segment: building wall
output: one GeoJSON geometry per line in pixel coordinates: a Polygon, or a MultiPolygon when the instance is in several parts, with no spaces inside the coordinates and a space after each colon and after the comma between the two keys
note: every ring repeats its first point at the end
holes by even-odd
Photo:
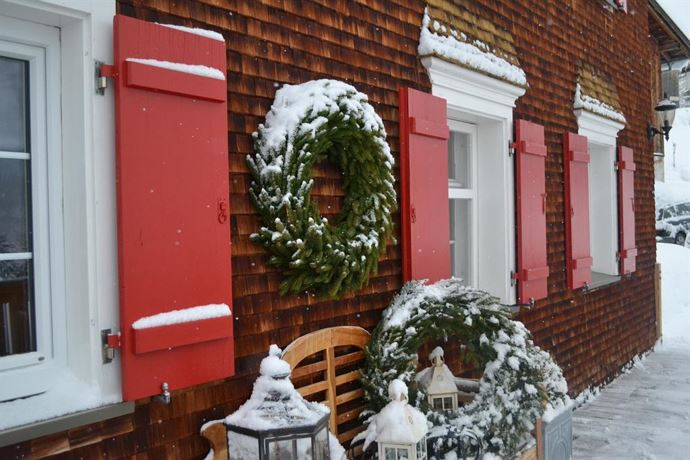
{"type": "MultiPolygon", "coordinates": [[[[652,67],[656,63],[647,34],[646,0],[629,0],[629,14],[605,10],[599,0],[570,0],[547,2],[540,0],[483,1],[485,17],[513,34],[518,55],[531,87],[517,104],[514,116],[545,125],[547,149],[547,224],[549,277],[549,298],[519,316],[533,333],[537,344],[551,351],[563,369],[573,394],[610,378],[635,355],[649,349],[655,341],[655,320],[653,275],[655,256],[652,147],[644,131],[650,118],[650,94],[652,67]],[[635,149],[636,230],[638,251],[637,272],[612,286],[585,293],[568,291],[566,281],[562,133],[578,131],[572,103],[579,60],[584,60],[613,76],[628,124],[619,134],[619,143],[635,149]]],[[[134,414],[0,449],[2,459],[56,453],[56,458],[202,458],[208,448],[198,432],[203,422],[232,413],[249,395],[261,360],[272,342],[284,346],[297,337],[317,329],[337,325],[357,325],[371,329],[402,284],[400,246],[390,244],[376,274],[364,290],[339,301],[322,301],[306,294],[280,297],[277,293],[281,273],[267,266],[264,249],[250,242],[248,236],[260,226],[247,193],[250,180],[244,157],[253,152],[251,134],[269,110],[277,87],[285,83],[295,84],[319,77],[345,80],[367,94],[386,126],[392,151],[399,157],[397,87],[410,86],[430,93],[430,82],[416,55],[424,2],[416,0],[321,0],[244,1],[240,0],[119,0],[118,12],[150,21],[208,28],[222,32],[226,38],[229,94],[228,135],[230,155],[231,216],[237,376],[173,394],[169,407],[139,400],[134,414]]],[[[316,199],[322,209],[338,210],[342,196],[338,171],[324,164],[317,171],[316,199]]]]}

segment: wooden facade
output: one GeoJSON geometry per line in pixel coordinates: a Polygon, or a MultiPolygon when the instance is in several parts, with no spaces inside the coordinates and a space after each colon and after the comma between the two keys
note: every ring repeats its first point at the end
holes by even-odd
{"type": "MultiPolygon", "coordinates": [[[[658,61],[656,44],[649,37],[648,0],[628,0],[628,14],[605,9],[601,0],[510,0],[492,1],[456,0],[456,4],[471,3],[494,25],[513,34],[515,52],[530,84],[525,95],[518,99],[514,116],[544,125],[548,155],[546,161],[549,296],[518,316],[533,333],[536,343],[551,352],[564,371],[572,395],[610,379],[634,356],[651,348],[658,336],[655,307],[655,250],[653,146],[646,138],[646,126],[652,119],[653,97],[658,61]],[[578,129],[572,106],[578,70],[583,61],[598,68],[612,77],[627,124],[619,134],[619,143],[634,149],[636,230],[638,252],[637,271],[614,284],[587,292],[567,289],[565,248],[563,134],[578,129]]],[[[134,414],[1,448],[0,458],[130,458],[167,459],[202,458],[209,448],[198,432],[204,422],[230,414],[249,396],[260,362],[273,342],[283,347],[299,336],[334,325],[360,326],[370,330],[379,322],[381,312],[403,285],[400,244],[390,244],[368,286],[342,300],[321,300],[309,294],[278,296],[280,272],[267,266],[267,253],[248,238],[260,225],[248,195],[250,177],[244,157],[253,152],[252,135],[270,108],[277,88],[285,83],[296,84],[319,77],[344,80],[366,94],[386,125],[389,144],[397,160],[399,153],[398,87],[408,86],[430,93],[431,83],[416,53],[425,2],[420,0],[118,0],[118,13],[150,21],[211,29],[223,34],[227,43],[228,127],[236,376],[175,393],[168,407],[145,399],[137,402],[134,414]]],[[[323,164],[315,174],[317,179],[313,194],[324,214],[336,214],[342,201],[339,170],[323,164]]],[[[396,236],[400,241],[400,218],[396,214],[396,236]]]]}

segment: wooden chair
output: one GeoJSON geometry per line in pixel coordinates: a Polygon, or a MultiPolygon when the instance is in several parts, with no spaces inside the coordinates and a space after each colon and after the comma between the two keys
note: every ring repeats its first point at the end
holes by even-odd
{"type": "MultiPolygon", "coordinates": [[[[360,373],[359,369],[364,361],[364,348],[369,341],[370,335],[364,328],[349,326],[339,326],[316,331],[298,338],[284,349],[283,357],[292,367],[291,379],[296,388],[305,399],[324,403],[330,410],[329,429],[343,445],[347,446],[354,436],[364,429],[358,417],[364,408],[363,393],[359,379],[360,373]]],[[[214,453],[213,460],[228,460],[227,438],[224,423],[210,423],[205,426],[201,433],[210,443],[214,453]]]]}

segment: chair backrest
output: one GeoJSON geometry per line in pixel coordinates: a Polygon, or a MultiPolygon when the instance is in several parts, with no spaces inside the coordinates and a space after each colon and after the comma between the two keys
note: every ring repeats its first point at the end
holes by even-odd
{"type": "Polygon", "coordinates": [[[316,331],[298,338],[286,347],[282,358],[292,366],[291,380],[304,399],[320,402],[328,406],[331,411],[328,428],[336,435],[341,444],[347,444],[362,428],[358,418],[364,407],[363,392],[359,379],[360,373],[359,369],[364,361],[364,350],[370,339],[370,334],[363,328],[351,326],[339,326],[316,331]]]}

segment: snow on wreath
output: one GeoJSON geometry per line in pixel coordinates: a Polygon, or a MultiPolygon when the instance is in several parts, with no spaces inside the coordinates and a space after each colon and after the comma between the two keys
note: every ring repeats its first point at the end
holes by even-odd
{"type": "Polygon", "coordinates": [[[295,85],[286,85],[277,91],[273,106],[255,135],[255,154],[246,158],[253,178],[250,195],[263,225],[258,232],[250,236],[252,241],[262,244],[270,253],[269,265],[282,268],[284,277],[279,290],[281,294],[302,292],[307,290],[332,297],[338,297],[347,292],[359,289],[367,283],[369,276],[377,270],[379,256],[384,250],[393,228],[391,213],[397,208],[392,169],[394,161],[387,143],[383,122],[368,102],[368,97],[350,85],[334,80],[321,79],[295,85]],[[320,215],[310,195],[314,182],[311,171],[314,165],[325,158],[338,165],[343,173],[344,198],[342,211],[333,224],[320,215]]]}
{"type": "Polygon", "coordinates": [[[488,293],[465,286],[457,278],[426,285],[416,281],[408,283],[385,311],[366,350],[366,363],[361,377],[368,410],[362,414],[369,422],[372,415],[381,411],[388,402],[384,391],[392,380],[399,379],[410,385],[409,402],[420,409],[433,427],[428,435],[430,458],[441,458],[462,449],[458,440],[476,442],[484,453],[510,458],[528,443],[537,417],[562,410],[572,405],[567,393],[567,384],[560,369],[548,353],[535,346],[528,331],[522,323],[512,319],[510,310],[488,293]],[[429,405],[423,391],[413,385],[417,371],[417,353],[426,340],[457,340],[463,345],[466,356],[484,371],[479,383],[479,391],[471,402],[454,410],[436,411],[429,405]]]}

